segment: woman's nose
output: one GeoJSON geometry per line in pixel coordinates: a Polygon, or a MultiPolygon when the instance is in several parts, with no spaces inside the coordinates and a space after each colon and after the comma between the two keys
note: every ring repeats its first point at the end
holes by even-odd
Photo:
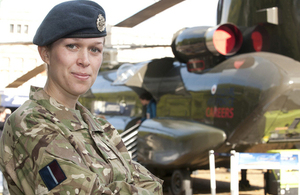
{"type": "Polygon", "coordinates": [[[81,66],[86,67],[90,65],[89,54],[88,56],[88,51],[84,49],[85,50],[81,50],[78,55],[78,57],[77,64],[81,66]]]}

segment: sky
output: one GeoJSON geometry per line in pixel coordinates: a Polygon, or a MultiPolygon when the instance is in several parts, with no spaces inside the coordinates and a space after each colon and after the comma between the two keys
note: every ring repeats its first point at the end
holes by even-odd
{"type": "MultiPolygon", "coordinates": [[[[202,26],[212,26],[216,25],[216,13],[218,0],[186,0],[182,2],[157,15],[134,27],[134,29],[157,33],[173,33],[185,27],[202,26]]],[[[107,24],[114,25],[133,15],[148,6],[158,1],[159,0],[93,0],[98,3],[105,9],[106,13],[107,24]]],[[[17,10],[28,10],[36,18],[42,20],[48,11],[55,5],[66,0],[2,0],[2,4],[6,6],[12,7],[17,10]]]]}

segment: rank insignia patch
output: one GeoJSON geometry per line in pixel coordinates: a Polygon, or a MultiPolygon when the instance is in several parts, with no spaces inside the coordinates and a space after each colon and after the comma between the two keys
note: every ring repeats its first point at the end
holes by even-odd
{"type": "Polygon", "coordinates": [[[51,190],[62,182],[66,179],[66,177],[57,160],[53,160],[53,161],[39,171],[39,173],[42,179],[47,187],[49,191],[51,190]]]}

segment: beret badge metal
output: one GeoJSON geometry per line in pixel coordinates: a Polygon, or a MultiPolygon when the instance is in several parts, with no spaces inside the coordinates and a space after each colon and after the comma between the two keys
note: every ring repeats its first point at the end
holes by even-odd
{"type": "Polygon", "coordinates": [[[97,20],[97,27],[100,32],[103,32],[105,29],[105,18],[100,14],[99,13],[97,20]]]}

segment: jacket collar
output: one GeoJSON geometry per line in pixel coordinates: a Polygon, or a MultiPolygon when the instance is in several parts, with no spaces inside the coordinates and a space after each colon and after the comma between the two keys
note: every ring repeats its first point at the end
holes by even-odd
{"type": "Polygon", "coordinates": [[[49,112],[61,123],[62,123],[70,129],[70,131],[74,131],[79,130],[84,128],[89,129],[93,131],[99,131],[103,132],[103,131],[102,127],[98,124],[94,122],[91,123],[91,121],[95,120],[95,116],[94,116],[83,106],[78,102],[76,104],[76,109],[70,109],[66,107],[47,94],[43,89],[43,88],[31,86],[29,96],[30,100],[37,102],[37,104],[41,105],[43,107],[49,112]],[[92,128],[91,126],[92,123],[92,128]]]}

